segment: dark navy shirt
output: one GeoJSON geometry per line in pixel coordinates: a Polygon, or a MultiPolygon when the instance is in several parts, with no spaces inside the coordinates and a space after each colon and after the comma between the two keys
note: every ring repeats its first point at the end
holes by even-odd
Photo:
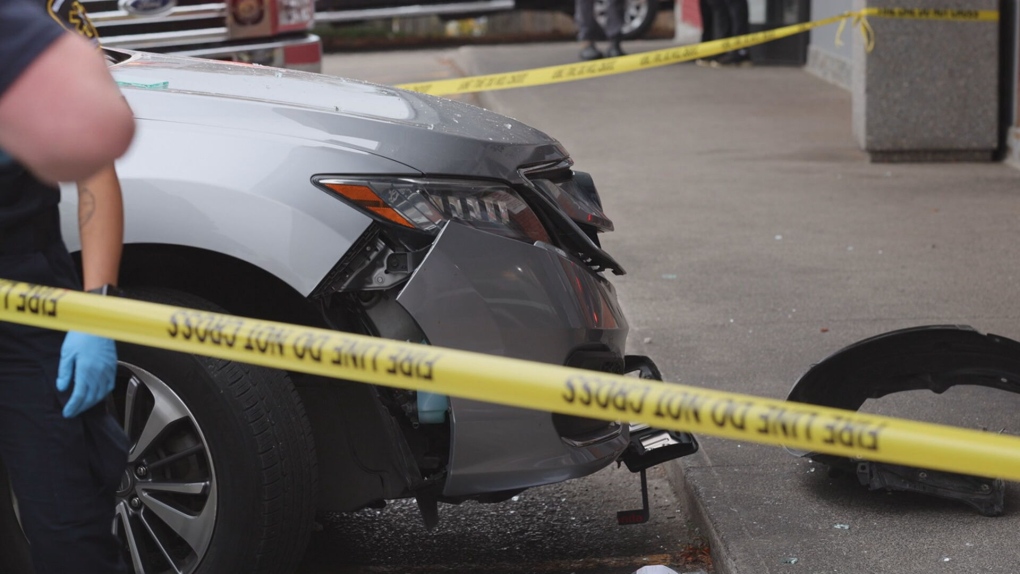
{"type": "MultiPolygon", "coordinates": [[[[26,68],[65,31],[38,0],[0,0],[0,98],[26,68]]],[[[28,220],[59,202],[59,190],[55,187],[41,183],[25,169],[8,158],[0,158],[0,228],[7,228],[28,220]]]]}
{"type": "Polygon", "coordinates": [[[56,20],[48,15],[46,10],[38,0],[0,0],[0,95],[2,95],[31,62],[59,37],[63,30],[56,20]]]}

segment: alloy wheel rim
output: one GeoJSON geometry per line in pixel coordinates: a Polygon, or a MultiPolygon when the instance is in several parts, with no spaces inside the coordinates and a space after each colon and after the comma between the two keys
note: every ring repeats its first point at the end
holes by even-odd
{"type": "MultiPolygon", "coordinates": [[[[655,0],[638,1],[636,0],[627,0],[625,3],[623,24],[621,33],[625,35],[637,28],[638,24],[647,18],[648,8],[647,2],[655,0]]],[[[599,25],[605,27],[607,20],[608,0],[596,0],[594,7],[595,18],[599,25]]]]}
{"type": "Polygon", "coordinates": [[[186,574],[194,571],[209,548],[216,521],[217,484],[214,467],[205,436],[191,411],[172,389],[156,376],[136,366],[121,362],[118,375],[124,380],[125,392],[116,404],[130,445],[127,468],[117,492],[114,530],[122,542],[136,574],[174,573],[186,574]]]}

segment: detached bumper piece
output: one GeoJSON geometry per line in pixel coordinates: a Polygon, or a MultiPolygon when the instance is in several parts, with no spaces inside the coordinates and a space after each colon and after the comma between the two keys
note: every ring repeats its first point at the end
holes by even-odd
{"type": "Polygon", "coordinates": [[[643,424],[630,424],[630,444],[618,460],[627,466],[631,472],[642,472],[647,469],[665,462],[693,454],[698,450],[699,446],[694,436],[690,433],[657,429],[649,427],[643,424]]]}
{"type": "Polygon", "coordinates": [[[894,490],[920,493],[957,501],[967,504],[986,517],[1001,516],[1004,512],[1005,482],[1000,479],[993,479],[878,462],[859,462],[857,468],[857,477],[860,483],[872,490],[894,490]]]}
{"type": "MultiPolygon", "coordinates": [[[[884,333],[855,343],[837,352],[811,368],[798,380],[788,397],[789,401],[853,410],[857,410],[869,399],[877,399],[896,392],[923,390],[941,393],[956,385],[977,385],[1020,394],[1020,343],[1001,336],[981,333],[968,326],[937,325],[917,327],[884,333]]],[[[921,493],[965,503],[986,516],[998,516],[1004,512],[1004,482],[997,479],[808,452],[796,453],[841,471],[856,475],[860,483],[872,490],[880,489],[921,493]]]]}
{"type": "MultiPolygon", "coordinates": [[[[647,469],[665,462],[693,454],[699,450],[698,442],[692,434],[685,432],[656,429],[644,424],[630,424],[630,442],[627,449],[618,457],[618,463],[625,464],[630,471],[640,473],[642,501],[642,508],[637,510],[626,510],[617,512],[618,525],[640,524],[647,522],[650,516],[646,473],[647,469]]],[[[625,373],[635,373],[642,379],[661,380],[661,374],[652,360],[642,356],[626,356],[625,361],[625,373]]]]}

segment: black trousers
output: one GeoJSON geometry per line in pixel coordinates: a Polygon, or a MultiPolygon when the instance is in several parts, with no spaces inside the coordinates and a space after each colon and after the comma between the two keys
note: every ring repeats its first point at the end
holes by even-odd
{"type": "Polygon", "coordinates": [[[605,28],[601,30],[595,19],[594,8],[594,0],[575,0],[575,20],[578,30],[578,39],[584,41],[593,41],[601,39],[603,31],[606,39],[617,42],[621,39],[625,7],[624,0],[609,0],[607,11],[605,28]]]}
{"type": "MultiPolygon", "coordinates": [[[[0,453],[17,496],[22,524],[29,542],[37,574],[64,573],[127,573],[113,530],[116,490],[124,475],[127,459],[127,439],[117,422],[109,415],[102,403],[73,419],[65,419],[61,412],[71,392],[58,393],[55,384],[64,333],[0,321],[0,453]]],[[[30,232],[0,232],[0,274],[2,278],[72,289],[80,288],[80,280],[60,236],[57,209],[44,218],[52,227],[40,236],[37,229],[30,232]]]]}
{"type": "Polygon", "coordinates": [[[703,24],[702,41],[713,40],[742,35],[750,33],[748,0],[699,0],[703,24]]]}

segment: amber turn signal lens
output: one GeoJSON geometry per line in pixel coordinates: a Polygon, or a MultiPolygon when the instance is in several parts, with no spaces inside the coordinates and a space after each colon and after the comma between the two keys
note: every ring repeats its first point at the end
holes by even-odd
{"type": "Polygon", "coordinates": [[[410,228],[416,227],[385,202],[369,187],[357,185],[334,183],[323,183],[326,187],[355,204],[388,221],[410,228]]]}

